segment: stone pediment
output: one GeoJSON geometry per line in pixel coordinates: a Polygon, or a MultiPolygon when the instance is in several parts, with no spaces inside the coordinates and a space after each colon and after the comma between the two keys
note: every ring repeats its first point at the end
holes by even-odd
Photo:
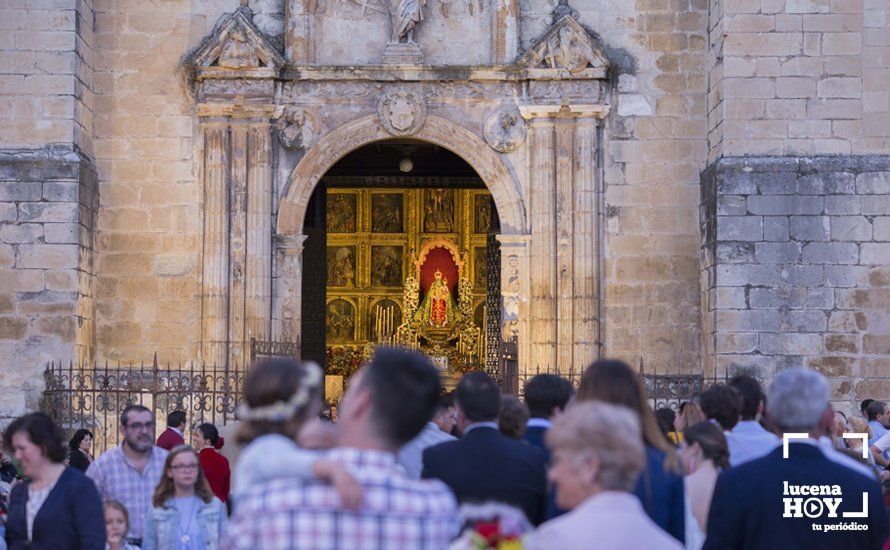
{"type": "Polygon", "coordinates": [[[248,7],[243,6],[235,11],[222,17],[214,29],[199,48],[190,58],[190,65],[194,67],[198,76],[250,78],[269,78],[277,75],[286,62],[284,58],[259,30],[253,22],[253,13],[248,7]]]}
{"type": "Polygon", "coordinates": [[[525,68],[530,76],[569,78],[576,77],[602,77],[608,68],[608,61],[602,50],[587,31],[570,14],[561,18],[525,53],[517,61],[518,65],[525,68]]]}

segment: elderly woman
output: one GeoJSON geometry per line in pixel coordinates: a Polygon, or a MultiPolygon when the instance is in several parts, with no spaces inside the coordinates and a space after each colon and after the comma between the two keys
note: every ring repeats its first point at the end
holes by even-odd
{"type": "Polygon", "coordinates": [[[548,477],[555,484],[557,505],[571,511],[544,524],[526,539],[527,547],[533,549],[559,549],[564,550],[597,548],[622,550],[630,548],[663,549],[681,549],[682,545],[660,528],[648,517],[639,500],[632,492],[645,465],[646,458],[640,424],[634,413],[627,408],[596,401],[575,404],[556,420],[545,438],[553,453],[548,477]]]}

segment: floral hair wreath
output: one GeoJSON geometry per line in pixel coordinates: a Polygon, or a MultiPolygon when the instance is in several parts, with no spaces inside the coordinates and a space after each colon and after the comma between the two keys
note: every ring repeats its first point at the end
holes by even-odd
{"type": "Polygon", "coordinates": [[[263,421],[282,422],[292,418],[308,403],[312,391],[319,387],[323,377],[320,367],[315,362],[307,362],[302,364],[305,374],[297,391],[292,395],[288,401],[278,401],[272,404],[258,407],[250,407],[245,403],[240,404],[236,411],[237,419],[245,421],[263,421]]]}

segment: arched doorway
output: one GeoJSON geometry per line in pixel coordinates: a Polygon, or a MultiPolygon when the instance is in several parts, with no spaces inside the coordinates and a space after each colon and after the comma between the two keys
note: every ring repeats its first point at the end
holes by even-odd
{"type": "MultiPolygon", "coordinates": [[[[303,333],[304,294],[303,284],[304,272],[312,269],[303,254],[304,246],[310,236],[304,233],[311,199],[320,181],[338,161],[362,147],[394,138],[382,126],[377,116],[366,116],[341,126],[327,134],[306,153],[292,172],[279,206],[274,244],[273,315],[273,332],[277,340],[295,341],[302,347],[305,340],[303,333]]],[[[528,243],[526,206],[517,178],[502,158],[473,133],[447,120],[429,115],[424,124],[410,139],[416,142],[427,143],[451,154],[471,169],[473,174],[490,193],[493,211],[498,212],[499,234],[490,238],[498,243],[503,259],[498,279],[504,280],[498,293],[487,299],[500,303],[500,317],[496,328],[501,340],[522,341],[526,330],[525,315],[528,292],[527,249],[528,243]]],[[[495,345],[493,337],[487,344],[495,345]]]]}
{"type": "Polygon", "coordinates": [[[501,316],[499,244],[495,238],[500,230],[497,208],[481,178],[465,160],[445,148],[421,140],[390,139],[362,146],[340,159],[321,178],[308,202],[304,225],[301,330],[302,356],[325,365],[328,373],[349,376],[376,345],[387,344],[415,346],[431,356],[445,375],[457,376],[466,371],[496,365],[501,316]]]}

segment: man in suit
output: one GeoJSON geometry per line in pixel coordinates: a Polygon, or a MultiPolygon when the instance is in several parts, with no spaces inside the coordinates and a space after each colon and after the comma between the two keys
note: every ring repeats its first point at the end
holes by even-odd
{"type": "Polygon", "coordinates": [[[868,468],[819,440],[831,430],[834,414],[829,405],[829,388],[823,376],[809,369],[791,368],[780,372],[770,388],[767,400],[767,419],[784,434],[804,434],[803,439],[789,439],[786,459],[782,444],[765,456],[725,471],[718,477],[708,518],[705,550],[792,548],[823,549],[880,549],[886,537],[888,521],[879,486],[868,468]],[[866,517],[855,517],[866,507],[866,517]]]}
{"type": "Polygon", "coordinates": [[[458,426],[464,434],[462,439],[441,444],[425,449],[423,456],[423,478],[439,478],[451,488],[459,502],[477,502],[496,501],[506,503],[522,509],[533,524],[540,524],[545,518],[546,472],[544,451],[521,441],[513,440],[500,433],[496,421],[500,404],[500,392],[491,377],[481,371],[465,375],[458,385],[455,394],[458,426]]]}
{"type": "MultiPolygon", "coordinates": [[[[548,467],[550,463],[550,452],[545,443],[545,436],[551,426],[552,421],[556,415],[562,412],[574,392],[573,388],[570,382],[564,378],[551,374],[541,374],[533,377],[526,384],[524,388],[524,398],[530,412],[530,416],[523,439],[544,451],[548,467]]],[[[546,505],[546,520],[552,519],[566,512],[556,505],[554,488],[549,488],[546,505]]]]}
{"type": "Polygon", "coordinates": [[[177,446],[184,444],[184,432],[186,425],[186,413],[183,411],[172,411],[167,418],[167,429],[158,437],[156,445],[168,451],[177,446]]]}

